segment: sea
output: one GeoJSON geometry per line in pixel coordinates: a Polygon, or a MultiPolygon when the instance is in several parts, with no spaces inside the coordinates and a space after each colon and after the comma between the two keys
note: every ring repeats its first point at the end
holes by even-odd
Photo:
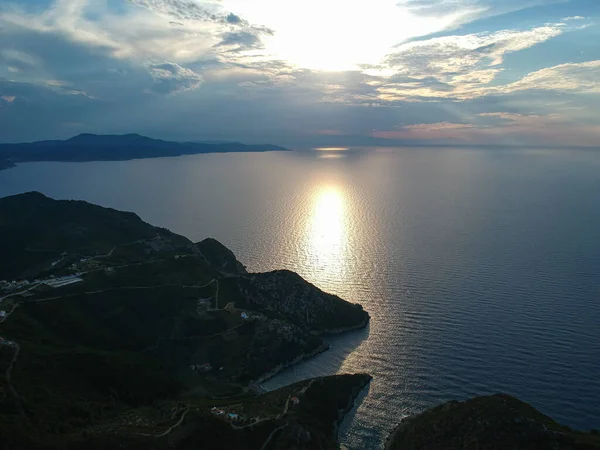
{"type": "Polygon", "coordinates": [[[340,428],[341,447],[350,450],[381,449],[386,436],[402,418],[448,400],[501,392],[517,396],[560,422],[577,429],[600,429],[600,150],[445,148],[366,148],[288,152],[210,154],[118,162],[63,163],[50,162],[28,163],[0,172],[0,197],[35,190],[57,199],[80,199],[138,214],[144,220],[198,241],[210,235],[231,248],[250,271],[294,270],[319,288],[363,305],[372,318],[367,328],[327,339],[331,350],[285,371],[262,385],[268,391],[303,378],[339,373],[369,372],[374,378],[340,428]]]}

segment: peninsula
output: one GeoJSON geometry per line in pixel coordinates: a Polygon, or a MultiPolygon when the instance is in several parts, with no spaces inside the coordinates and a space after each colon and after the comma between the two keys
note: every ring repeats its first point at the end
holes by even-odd
{"type": "Polygon", "coordinates": [[[136,134],[114,135],[100,135],[85,133],[66,140],[51,140],[26,143],[6,144],[0,144],[0,169],[12,167],[13,163],[43,161],[77,162],[96,161],[113,161],[167,157],[205,153],[248,152],[281,151],[288,149],[270,144],[256,145],[249,145],[238,143],[215,143],[177,142],[154,139],[136,134]]]}
{"type": "Polygon", "coordinates": [[[214,442],[206,448],[287,448],[295,441],[313,448],[333,449],[337,447],[336,426],[356,395],[371,380],[369,375],[346,375],[309,380],[263,395],[257,384],[283,368],[327,348],[320,336],[336,330],[364,327],[370,318],[362,307],[321,291],[292,272],[249,273],[230,250],[212,238],[196,243],[167,230],[147,224],[136,215],[77,201],[57,201],[34,192],[0,199],[0,254],[11,256],[0,261],[0,351],[2,448],[195,448],[201,443],[214,442]]]}

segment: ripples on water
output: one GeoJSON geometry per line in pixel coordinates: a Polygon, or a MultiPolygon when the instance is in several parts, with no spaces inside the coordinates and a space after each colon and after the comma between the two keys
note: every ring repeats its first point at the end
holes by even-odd
{"type": "Polygon", "coordinates": [[[512,151],[378,149],[370,151],[205,155],[168,159],[79,164],[31,163],[0,173],[0,196],[35,189],[59,198],[80,198],[116,208],[135,211],[146,220],[197,240],[212,235],[229,246],[252,271],[290,268],[320,287],[366,307],[372,318],[369,328],[330,339],[332,350],[285,372],[264,385],[272,389],[300,378],[340,372],[369,372],[375,378],[341,430],[342,443],[349,449],[378,448],[386,435],[402,417],[446,400],[502,391],[522,398],[563,423],[586,429],[600,427],[600,225],[600,153],[580,151],[512,151]]]}

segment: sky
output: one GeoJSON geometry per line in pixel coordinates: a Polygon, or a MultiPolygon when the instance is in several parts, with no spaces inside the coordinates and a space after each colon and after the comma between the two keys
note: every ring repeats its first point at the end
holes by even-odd
{"type": "Polygon", "coordinates": [[[571,147],[600,145],[600,0],[1,0],[0,5],[0,143],[68,138],[79,133],[138,133],[157,138],[177,140],[222,140],[275,144],[296,148],[327,146],[410,145],[490,145],[571,147]]]}

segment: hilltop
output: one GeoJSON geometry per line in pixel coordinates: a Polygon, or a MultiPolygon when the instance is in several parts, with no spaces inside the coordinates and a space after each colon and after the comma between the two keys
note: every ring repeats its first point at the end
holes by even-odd
{"type": "Polygon", "coordinates": [[[385,450],[500,450],[508,449],[519,450],[600,450],[600,436],[596,433],[577,432],[559,424],[549,417],[544,415],[528,404],[508,395],[498,394],[490,396],[476,397],[462,402],[452,401],[407,418],[402,421],[387,440],[385,450]]]}
{"type": "MultiPolygon", "coordinates": [[[[12,256],[0,260],[0,374],[4,374],[0,396],[0,436],[10,448],[112,448],[117,442],[125,448],[166,448],[177,443],[177,448],[194,448],[206,428],[224,433],[220,444],[240,440],[248,449],[259,448],[270,438],[271,448],[289,448],[283,442],[302,438],[302,448],[335,448],[335,422],[370,378],[365,375],[326,378],[260,396],[257,384],[287,366],[327,349],[319,335],[365,326],[370,318],[363,308],[326,293],[289,271],[249,274],[231,251],[213,238],[196,243],[166,230],[143,222],[137,215],[78,201],[57,201],[34,192],[0,199],[0,254],[12,256]]],[[[218,444],[214,448],[239,448],[218,444]]]]}
{"type": "Polygon", "coordinates": [[[248,145],[234,142],[214,143],[178,142],[154,139],[136,134],[114,135],[100,135],[85,133],[66,140],[57,140],[39,141],[28,143],[0,144],[0,169],[12,166],[2,167],[2,159],[16,163],[22,162],[47,161],[81,162],[90,161],[114,161],[176,156],[206,153],[281,151],[286,148],[268,144],[258,145],[248,145]]]}

